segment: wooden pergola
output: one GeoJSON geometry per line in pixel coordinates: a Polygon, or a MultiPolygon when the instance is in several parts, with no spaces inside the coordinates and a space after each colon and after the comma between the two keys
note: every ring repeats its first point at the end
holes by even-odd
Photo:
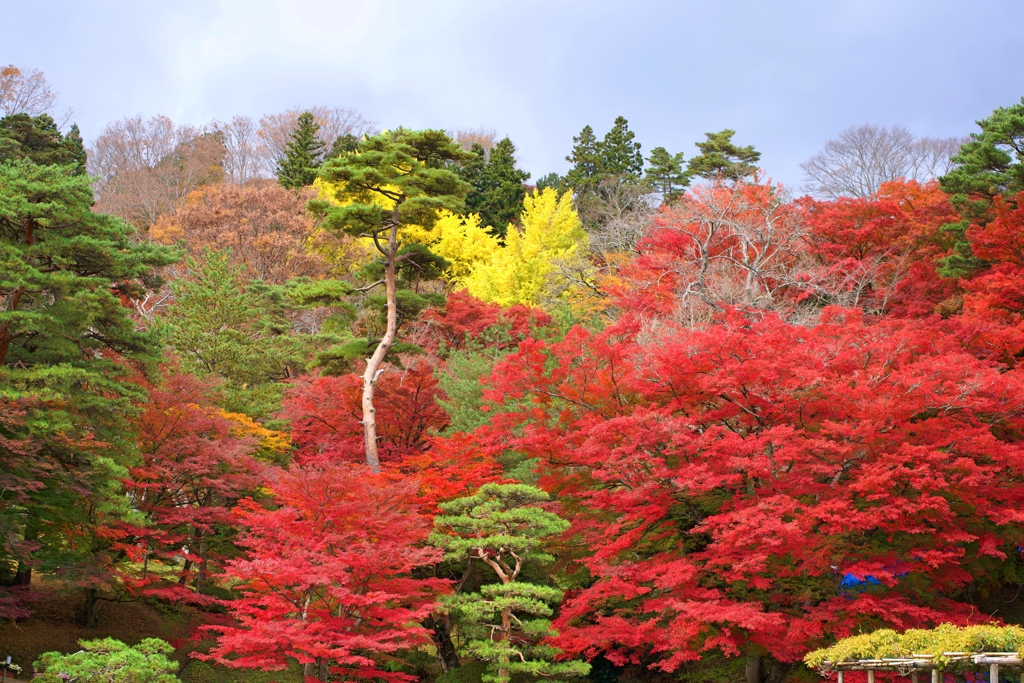
{"type": "Polygon", "coordinates": [[[1024,660],[1015,652],[948,652],[942,654],[943,662],[937,663],[933,655],[923,654],[916,654],[906,657],[894,658],[850,660],[836,663],[824,662],[819,669],[824,676],[833,671],[837,672],[837,683],[844,683],[844,671],[866,671],[868,683],[874,683],[876,671],[896,672],[910,678],[911,683],[919,683],[920,672],[930,673],[931,683],[942,683],[944,670],[951,669],[966,669],[983,670],[988,667],[990,683],[998,683],[1001,669],[1007,669],[1019,672],[1021,683],[1024,683],[1024,660]]]}

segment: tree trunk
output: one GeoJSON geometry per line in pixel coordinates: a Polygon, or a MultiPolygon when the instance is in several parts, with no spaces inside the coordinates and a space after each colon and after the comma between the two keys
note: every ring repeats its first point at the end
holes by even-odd
{"type": "Polygon", "coordinates": [[[318,660],[319,674],[318,678],[321,682],[326,683],[328,678],[329,666],[329,660],[322,658],[318,660]]]}
{"type": "Polygon", "coordinates": [[[747,659],[745,673],[745,679],[746,683],[761,683],[761,661],[760,657],[754,656],[748,656],[747,659]]]}
{"type": "Polygon", "coordinates": [[[85,590],[85,597],[83,609],[83,625],[88,628],[95,628],[98,624],[98,614],[97,610],[98,600],[98,590],[95,588],[89,588],[85,590]]]}
{"type": "MultiPolygon", "coordinates": [[[[31,565],[20,559],[19,561],[14,580],[14,585],[19,586],[30,586],[32,577],[32,569],[31,565]]],[[[35,517],[29,512],[25,525],[25,529],[23,535],[23,539],[27,548],[31,548],[33,543],[37,540],[39,530],[37,526],[34,522],[35,517]]]]}
{"type": "Polygon", "coordinates": [[[367,465],[375,472],[380,472],[380,464],[377,441],[375,408],[373,402],[375,386],[386,355],[393,344],[397,333],[397,288],[396,279],[397,233],[398,225],[397,220],[390,227],[385,267],[385,281],[387,308],[387,322],[386,331],[374,352],[368,360],[363,377],[362,405],[365,447],[367,465]]]}
{"type": "Polygon", "coordinates": [[[310,678],[315,677],[315,663],[311,662],[307,662],[303,666],[304,681],[310,678]]]}
{"type": "Polygon", "coordinates": [[[458,657],[457,652],[451,638],[451,623],[447,616],[439,616],[429,615],[422,625],[429,630],[437,651],[437,656],[443,672],[448,672],[460,667],[461,663],[458,657]]]}
{"type": "MultiPolygon", "coordinates": [[[[510,672],[508,667],[509,659],[507,652],[502,652],[499,657],[498,679],[500,683],[507,683],[510,679],[510,672]]],[[[506,643],[510,640],[511,626],[510,609],[502,609],[502,629],[501,627],[502,638],[506,643]]]]}

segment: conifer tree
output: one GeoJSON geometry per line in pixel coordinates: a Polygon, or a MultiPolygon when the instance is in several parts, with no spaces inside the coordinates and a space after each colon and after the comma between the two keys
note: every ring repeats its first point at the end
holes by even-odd
{"type": "Polygon", "coordinates": [[[276,175],[280,184],[284,187],[293,189],[311,185],[317,176],[317,170],[323,161],[324,143],[318,139],[316,135],[320,127],[312,113],[308,111],[298,117],[297,126],[285,151],[285,157],[279,160],[276,175]]]}
{"type": "Polygon", "coordinates": [[[24,420],[32,450],[40,460],[37,480],[13,508],[0,499],[0,525],[8,535],[0,559],[19,560],[18,582],[28,585],[32,567],[61,568],[67,578],[86,589],[86,622],[94,621],[96,588],[106,580],[104,553],[110,550],[110,540],[100,530],[125,512],[126,500],[117,490],[132,454],[126,418],[142,392],[130,381],[130,365],[140,369],[156,358],[160,346],[154,335],[137,330],[123,302],[142,292],[140,282],[152,282],[152,269],[177,259],[174,250],[132,239],[133,229],[121,220],[92,212],[93,196],[89,178],[81,173],[80,156],[41,118],[17,119],[31,131],[45,131],[46,144],[21,145],[35,136],[14,138],[20,152],[0,161],[0,302],[0,403],[32,398],[24,420]],[[64,165],[36,164],[33,160],[59,159],[64,165]]]}
{"type": "Polygon", "coordinates": [[[600,144],[591,126],[587,125],[582,130],[579,135],[573,138],[574,145],[571,153],[565,159],[574,165],[565,176],[565,183],[576,191],[581,192],[596,186],[600,179],[602,167],[600,144]]]}
{"type": "Polygon", "coordinates": [[[635,135],[628,127],[628,122],[623,116],[618,116],[615,120],[613,126],[604,137],[598,147],[600,158],[599,175],[606,177],[618,177],[624,182],[639,182],[643,167],[643,160],[640,143],[634,142],[635,135]]]}
{"type": "Polygon", "coordinates": [[[951,234],[954,240],[953,251],[940,265],[940,274],[952,278],[967,278],[987,264],[976,256],[966,235],[967,229],[973,224],[985,227],[991,219],[991,205],[995,195],[1001,195],[1011,206],[1016,204],[1016,194],[1024,190],[1024,97],[1019,104],[995,110],[988,118],[978,122],[981,132],[973,134],[952,160],[957,166],[940,180],[941,189],[951,195],[951,201],[961,216],[961,220],[944,226],[943,231],[951,234]]]}
{"type": "Polygon", "coordinates": [[[664,202],[669,202],[679,197],[690,182],[689,177],[683,169],[683,153],[671,154],[663,147],[657,147],[652,150],[648,160],[649,166],[646,170],[644,180],[652,190],[661,194],[664,202]]]}
{"type": "Polygon", "coordinates": [[[76,176],[85,173],[86,157],[82,140],[77,125],[73,125],[67,135],[63,135],[52,118],[47,113],[32,118],[26,114],[13,114],[0,119],[0,163],[17,159],[28,159],[39,165],[71,165],[76,176]]]}
{"type": "Polygon", "coordinates": [[[364,289],[384,286],[385,327],[383,335],[375,340],[363,374],[362,412],[367,464],[376,472],[380,468],[375,410],[373,403],[374,392],[386,356],[396,341],[399,319],[398,276],[401,267],[419,259],[433,261],[425,248],[403,248],[399,241],[399,228],[414,226],[430,230],[438,219],[440,209],[460,214],[464,209],[464,197],[470,188],[451,167],[470,158],[470,153],[461,149],[441,130],[413,131],[398,129],[361,140],[357,151],[328,161],[321,170],[321,178],[334,186],[335,205],[319,199],[310,203],[311,210],[325,216],[325,227],[357,236],[368,236],[382,258],[382,276],[364,289]]]}
{"type": "Polygon", "coordinates": [[[529,173],[516,168],[515,146],[507,136],[497,143],[490,153],[488,161],[481,170],[479,180],[474,185],[474,189],[466,196],[466,208],[467,212],[480,214],[483,225],[490,227],[493,235],[504,239],[509,224],[517,222],[521,213],[526,192],[523,183],[530,177],[529,173]]]}
{"type": "Polygon", "coordinates": [[[490,484],[482,485],[476,494],[439,505],[443,513],[435,519],[436,532],[429,537],[432,544],[446,551],[445,559],[459,561],[481,561],[493,571],[500,583],[484,584],[478,593],[454,595],[447,600],[447,606],[459,616],[468,639],[464,650],[487,663],[487,673],[482,676],[483,683],[508,683],[514,675],[550,678],[586,676],[591,666],[583,661],[555,662],[560,650],[542,641],[558,634],[551,629],[552,604],[562,601],[562,590],[521,580],[525,565],[548,565],[555,559],[540,548],[544,538],[564,532],[570,525],[559,516],[538,507],[550,498],[545,492],[528,484],[490,484]]]}
{"type": "Polygon", "coordinates": [[[694,143],[700,149],[700,153],[688,162],[687,173],[690,177],[696,176],[710,180],[721,178],[734,181],[751,176],[757,171],[757,164],[761,155],[751,146],[741,147],[732,142],[732,138],[737,132],[728,128],[716,133],[706,133],[706,141],[694,143]]]}

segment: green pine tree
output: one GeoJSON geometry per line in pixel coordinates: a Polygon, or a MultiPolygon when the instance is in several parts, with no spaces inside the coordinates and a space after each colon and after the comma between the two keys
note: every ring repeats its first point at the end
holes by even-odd
{"type": "Polygon", "coordinates": [[[573,165],[564,178],[566,185],[573,188],[577,192],[582,192],[596,187],[601,178],[603,167],[599,142],[591,126],[587,125],[582,130],[579,135],[573,138],[573,148],[571,154],[565,158],[573,165]]]}
{"type": "Polygon", "coordinates": [[[361,140],[357,151],[329,160],[321,170],[321,176],[338,187],[335,197],[340,206],[317,200],[310,203],[311,210],[323,216],[325,228],[369,239],[381,256],[380,277],[365,288],[384,287],[383,305],[385,322],[381,335],[371,341],[363,377],[362,416],[367,464],[377,472],[380,467],[373,400],[378,373],[384,370],[383,364],[397,337],[401,313],[398,293],[403,269],[439,265],[426,250],[399,244],[399,230],[410,223],[430,230],[436,222],[439,209],[461,214],[465,208],[464,199],[470,187],[453,168],[472,159],[472,153],[462,149],[442,130],[413,131],[399,129],[361,140]]]}
{"type": "Polygon", "coordinates": [[[951,196],[951,202],[961,216],[961,220],[942,227],[954,237],[953,253],[940,263],[939,273],[946,277],[957,278],[968,277],[987,264],[975,256],[966,235],[967,229],[973,224],[984,226],[990,221],[990,207],[995,196],[1001,195],[1012,205],[1016,205],[1016,194],[1024,190],[1024,97],[1019,104],[997,109],[987,118],[978,122],[981,132],[973,134],[952,160],[956,165],[952,171],[940,179],[941,188],[951,196]]]}
{"type": "Polygon", "coordinates": [[[81,137],[77,125],[73,125],[67,135],[61,134],[55,122],[50,116],[45,114],[32,118],[26,114],[14,114],[0,119],[0,162],[27,159],[38,165],[51,165],[72,166],[74,175],[85,174],[86,155],[81,137]]]}
{"type": "Polygon", "coordinates": [[[5,504],[0,506],[0,524],[7,540],[0,552],[0,560],[19,561],[17,582],[28,585],[33,565],[48,570],[61,569],[70,584],[86,589],[86,624],[94,622],[96,589],[108,579],[108,567],[117,560],[109,538],[100,531],[129,513],[119,486],[135,456],[128,418],[144,394],[133,381],[133,372],[144,371],[159,359],[159,339],[137,328],[122,300],[140,294],[143,282],[154,286],[153,269],[175,261],[179,254],[168,248],[133,239],[133,228],[119,219],[92,212],[93,196],[89,177],[81,173],[81,157],[44,120],[20,119],[29,135],[4,138],[17,143],[20,151],[0,163],[0,301],[0,405],[18,406],[23,413],[22,425],[3,437],[25,439],[29,446],[16,468],[35,481],[20,493],[9,477],[21,478],[16,472],[5,470],[5,504]],[[37,145],[35,131],[46,130],[49,143],[37,145]],[[39,165],[32,159],[71,161],[63,165],[39,165]]]}
{"type": "Polygon", "coordinates": [[[474,495],[441,504],[442,514],[435,519],[436,532],[429,537],[432,544],[445,550],[445,559],[462,562],[479,560],[492,569],[499,582],[482,585],[478,593],[453,595],[446,600],[446,605],[459,619],[467,654],[487,662],[487,672],[482,677],[483,683],[508,683],[515,675],[558,679],[588,675],[590,665],[581,661],[554,661],[561,651],[543,642],[547,638],[558,634],[551,629],[552,604],[562,600],[562,590],[521,580],[525,566],[550,564],[555,559],[540,548],[544,538],[564,532],[570,523],[538,506],[550,498],[541,489],[525,484],[484,484],[474,495]]]}
{"type": "Polygon", "coordinates": [[[723,179],[734,181],[754,175],[761,155],[751,146],[739,147],[731,141],[736,132],[729,128],[716,133],[706,133],[706,141],[694,143],[700,149],[700,153],[688,162],[687,173],[690,178],[695,176],[711,180],[723,179]]]}
{"type": "Polygon", "coordinates": [[[316,135],[320,127],[312,113],[307,111],[298,117],[297,126],[292,135],[292,139],[286,148],[285,155],[278,163],[276,174],[279,183],[285,188],[299,188],[313,184],[317,176],[317,172],[323,160],[325,144],[319,140],[316,135]]]}
{"type": "Polygon", "coordinates": [[[600,160],[599,165],[599,175],[603,177],[616,177],[625,182],[635,183],[640,181],[644,162],[640,149],[640,143],[634,142],[635,135],[628,127],[628,122],[623,116],[618,116],[615,120],[613,126],[604,137],[598,147],[600,160]]]}
{"type": "Polygon", "coordinates": [[[644,179],[650,188],[661,195],[664,202],[669,202],[678,198],[691,181],[683,168],[684,156],[682,152],[672,155],[663,147],[655,147],[651,152],[648,160],[649,166],[646,170],[644,179]]]}
{"type": "Polygon", "coordinates": [[[487,162],[483,169],[478,183],[466,198],[467,211],[479,213],[483,225],[490,226],[492,233],[503,239],[509,224],[517,223],[521,213],[526,192],[523,183],[531,177],[529,173],[516,168],[515,146],[507,136],[497,143],[491,151],[487,162]]]}

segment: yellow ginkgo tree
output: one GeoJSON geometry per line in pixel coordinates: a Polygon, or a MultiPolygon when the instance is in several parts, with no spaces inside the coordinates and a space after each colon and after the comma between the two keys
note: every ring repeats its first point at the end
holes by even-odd
{"type": "Polygon", "coordinates": [[[482,300],[508,306],[517,304],[544,305],[570,295],[575,280],[565,274],[569,271],[581,271],[585,279],[588,268],[584,258],[587,247],[588,237],[573,205],[570,193],[561,193],[550,187],[526,196],[521,221],[521,228],[509,227],[503,249],[495,249],[487,261],[478,261],[460,281],[470,294],[482,300]]]}

